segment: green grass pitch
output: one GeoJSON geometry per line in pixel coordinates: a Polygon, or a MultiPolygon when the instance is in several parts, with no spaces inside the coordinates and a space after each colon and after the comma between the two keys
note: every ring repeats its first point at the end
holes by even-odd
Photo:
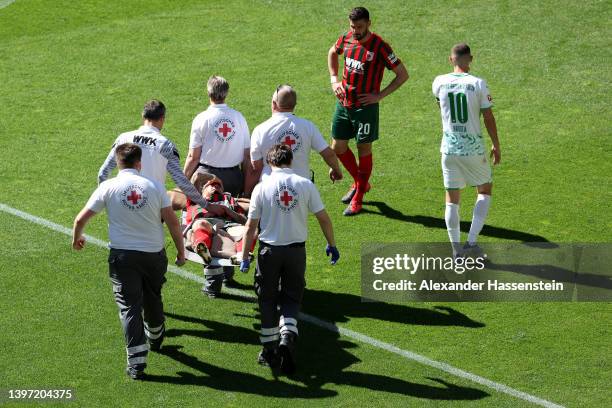
{"type": "MultiPolygon", "coordinates": [[[[359,247],[362,242],[445,242],[443,192],[438,152],[441,129],[439,111],[430,93],[433,77],[451,70],[446,59],[452,44],[466,40],[474,52],[473,73],[487,79],[494,99],[502,151],[502,165],[495,169],[493,202],[482,241],[499,242],[543,239],[555,242],[611,242],[610,206],[611,140],[609,97],[612,51],[609,1],[542,1],[536,2],[484,1],[380,1],[368,3],[374,30],[388,40],[410,72],[409,82],[381,103],[381,138],[375,145],[373,189],[366,197],[366,213],[350,219],[341,216],[347,181],[329,184],[321,159],[312,156],[318,186],[333,221],[342,258],[333,268],[324,256],[324,239],[311,219],[304,312],[549,401],[569,407],[600,407],[612,405],[611,309],[610,303],[457,303],[361,304],[359,247]]],[[[232,85],[227,103],[244,113],[251,129],[270,115],[270,97],[279,83],[292,83],[299,93],[296,113],[313,121],[328,138],[334,102],[326,65],[327,49],[348,26],[346,15],[355,4],[344,1],[65,1],[19,0],[0,3],[0,56],[0,202],[68,227],[95,187],[97,171],[117,134],[138,127],[141,105],[149,98],[159,98],[168,106],[166,133],[186,155],[191,119],[208,105],[203,88],[209,75],[222,74],[232,85]]],[[[132,382],[123,373],[126,353],[107,275],[106,250],[90,244],[81,254],[70,250],[69,237],[0,211],[0,388],[73,388],[77,397],[72,406],[476,406],[499,407],[532,406],[528,402],[307,323],[302,323],[298,376],[277,378],[254,362],[259,348],[257,305],[239,297],[211,300],[200,295],[200,284],[169,273],[164,291],[168,330],[167,354],[149,354],[149,382],[132,382]]],[[[86,232],[107,239],[105,215],[93,219],[86,232]]],[[[463,194],[462,220],[469,221],[474,191],[463,194]]],[[[248,291],[253,272],[237,277],[248,291]]],[[[189,263],[184,270],[201,275],[199,266],[189,263]]]]}

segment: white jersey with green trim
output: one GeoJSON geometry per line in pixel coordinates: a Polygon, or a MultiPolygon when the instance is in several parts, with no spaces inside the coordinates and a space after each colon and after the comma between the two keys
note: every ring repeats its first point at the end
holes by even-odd
{"type": "Polygon", "coordinates": [[[485,153],[485,147],[481,131],[480,118],[480,111],[494,106],[485,80],[466,73],[452,73],[442,75],[436,77],[432,85],[432,91],[440,105],[443,128],[443,136],[440,150],[442,154],[464,156],[481,155],[485,153]]]}

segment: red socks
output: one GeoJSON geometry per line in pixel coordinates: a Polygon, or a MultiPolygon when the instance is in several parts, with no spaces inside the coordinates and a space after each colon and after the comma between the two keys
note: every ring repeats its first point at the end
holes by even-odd
{"type": "Polygon", "coordinates": [[[367,185],[372,172],[373,162],[373,158],[372,154],[368,154],[370,155],[360,157],[359,162],[357,183],[357,191],[353,199],[355,202],[361,203],[363,199],[363,195],[365,194],[367,185]]]}
{"type": "Polygon", "coordinates": [[[351,149],[347,149],[344,153],[337,156],[340,161],[355,181],[357,183],[359,175],[359,170],[356,159],[351,149]]]}
{"type": "Polygon", "coordinates": [[[193,230],[192,239],[192,246],[195,251],[200,243],[204,243],[210,251],[212,244],[212,234],[206,230],[202,228],[198,228],[193,230]]]}

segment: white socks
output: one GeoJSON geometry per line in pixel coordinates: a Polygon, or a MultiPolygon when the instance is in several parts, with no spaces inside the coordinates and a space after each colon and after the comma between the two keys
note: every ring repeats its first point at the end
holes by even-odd
{"type": "MultiPolygon", "coordinates": [[[[491,201],[491,196],[483,194],[478,194],[476,202],[474,208],[472,221],[468,236],[467,242],[472,245],[476,242],[477,238],[483,227],[488,213],[491,201]]],[[[447,213],[448,211],[448,203],[447,205],[447,213]]]]}
{"type": "Polygon", "coordinates": [[[459,208],[459,204],[455,204],[446,202],[445,219],[449,238],[452,243],[458,244],[460,241],[460,225],[459,208]]]}

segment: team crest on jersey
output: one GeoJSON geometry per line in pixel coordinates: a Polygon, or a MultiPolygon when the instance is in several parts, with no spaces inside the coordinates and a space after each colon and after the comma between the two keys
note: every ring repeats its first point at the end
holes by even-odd
{"type": "Polygon", "coordinates": [[[279,136],[276,141],[277,144],[284,144],[290,147],[293,153],[294,153],[301,147],[302,143],[300,136],[292,130],[288,129],[279,136]]]}
{"type": "Polygon", "coordinates": [[[286,212],[290,212],[292,210],[297,206],[299,201],[297,192],[292,186],[285,184],[281,184],[278,189],[275,198],[276,205],[282,210],[286,212]]]}
{"type": "Polygon", "coordinates": [[[368,51],[367,50],[366,56],[366,60],[369,61],[373,61],[374,57],[374,52],[368,51]]]}
{"type": "Polygon", "coordinates": [[[220,118],[214,123],[213,128],[215,132],[217,140],[221,142],[227,142],[231,140],[235,135],[235,126],[233,122],[228,118],[220,118]]]}
{"type": "Polygon", "coordinates": [[[121,194],[121,203],[126,207],[131,210],[138,210],[144,207],[148,203],[148,198],[144,190],[141,186],[135,184],[127,187],[121,194]]]}

